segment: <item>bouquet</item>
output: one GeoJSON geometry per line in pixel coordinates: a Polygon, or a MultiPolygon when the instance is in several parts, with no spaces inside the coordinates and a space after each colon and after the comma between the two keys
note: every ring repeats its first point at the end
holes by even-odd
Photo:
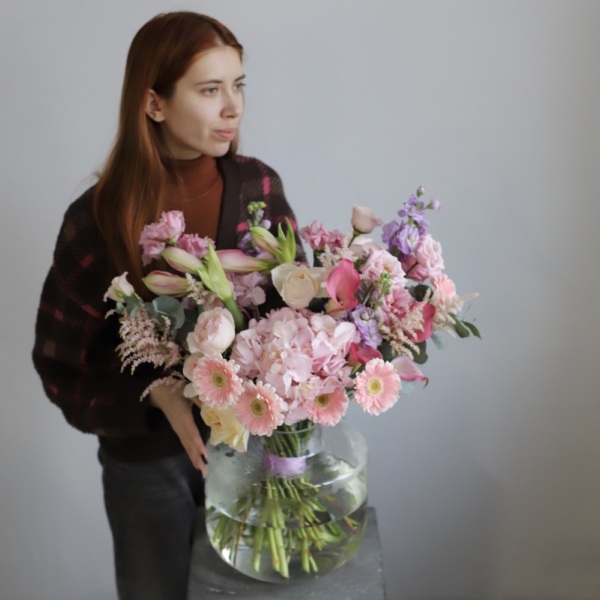
{"type": "Polygon", "coordinates": [[[119,314],[121,342],[117,348],[123,367],[133,371],[142,363],[149,363],[166,373],[145,391],[162,382],[183,388],[184,395],[199,406],[201,416],[211,430],[209,444],[222,444],[244,453],[251,436],[261,436],[267,473],[259,499],[248,494],[236,500],[235,523],[225,515],[215,514],[211,542],[234,557],[242,538],[253,548],[253,566],[258,572],[264,551],[271,557],[272,568],[286,578],[291,555],[298,553],[305,573],[318,571],[313,553],[352,534],[357,527],[350,517],[338,522],[323,522],[322,517],[336,503],[334,498],[318,496],[302,470],[313,425],[328,427],[338,424],[352,402],[374,416],[386,411],[417,383],[429,381],[419,368],[426,362],[428,341],[440,346],[442,333],[460,337],[481,336],[475,325],[460,316],[464,305],[478,294],[458,295],[453,281],[446,275],[441,246],[430,234],[426,211],[440,209],[438,200],[425,201],[423,187],[405,202],[396,219],[384,225],[369,208],[353,206],[350,232],[331,231],[316,221],[296,232],[289,221],[272,233],[264,219],[264,203],[252,203],[248,208],[249,219],[239,227],[246,232],[237,250],[215,250],[213,240],[186,233],[182,212],[164,212],[159,222],[144,227],[140,240],[144,265],[160,259],[168,267],[148,273],[143,282],[156,297],[145,302],[127,281],[126,273],[114,279],[104,298],[117,302],[109,314],[119,314]],[[313,263],[297,262],[297,233],[313,250],[313,263]],[[381,243],[372,239],[371,232],[382,225],[381,243]],[[251,524],[248,514],[259,515],[251,524]]]}

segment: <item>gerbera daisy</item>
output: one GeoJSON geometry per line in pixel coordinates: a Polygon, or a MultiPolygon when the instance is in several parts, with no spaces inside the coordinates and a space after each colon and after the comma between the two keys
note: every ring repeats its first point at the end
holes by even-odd
{"type": "Polygon", "coordinates": [[[275,428],[283,423],[286,404],[276,392],[274,387],[268,384],[247,382],[241,395],[234,408],[237,417],[251,434],[270,436],[275,428]]]}
{"type": "Polygon", "coordinates": [[[227,360],[219,355],[208,355],[199,359],[193,371],[192,381],[201,400],[208,405],[219,408],[229,406],[236,402],[243,390],[242,380],[237,375],[239,367],[236,363],[227,360]]]}
{"type": "Polygon", "coordinates": [[[367,412],[374,415],[378,415],[392,407],[398,398],[401,387],[401,380],[393,365],[379,358],[375,358],[368,362],[364,370],[356,375],[354,396],[356,401],[367,412]]]}
{"type": "Polygon", "coordinates": [[[338,423],[346,412],[348,404],[348,398],[345,389],[339,386],[330,390],[324,390],[316,396],[312,401],[306,403],[306,408],[309,418],[316,423],[327,426],[332,426],[338,423]]]}

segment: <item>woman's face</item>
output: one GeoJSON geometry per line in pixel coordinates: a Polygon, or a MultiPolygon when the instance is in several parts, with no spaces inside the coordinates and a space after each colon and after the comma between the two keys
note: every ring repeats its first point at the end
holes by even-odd
{"type": "Polygon", "coordinates": [[[238,52],[230,46],[217,46],[199,54],[182,78],[177,81],[173,95],[167,100],[150,91],[147,112],[154,120],[161,123],[165,143],[174,159],[194,159],[204,154],[216,157],[225,155],[238,130],[244,107],[242,64],[238,52]]]}

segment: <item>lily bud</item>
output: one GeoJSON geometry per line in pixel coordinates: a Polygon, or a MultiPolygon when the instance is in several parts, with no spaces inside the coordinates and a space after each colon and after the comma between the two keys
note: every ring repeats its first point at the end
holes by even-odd
{"type": "Polygon", "coordinates": [[[280,245],[277,239],[273,234],[263,227],[257,226],[248,228],[252,238],[253,242],[257,248],[274,256],[278,253],[280,245]]]}
{"type": "Polygon", "coordinates": [[[164,271],[152,271],[151,273],[142,279],[146,287],[153,293],[157,295],[180,296],[185,294],[188,290],[188,283],[187,279],[164,271]]]}
{"type": "Polygon", "coordinates": [[[224,270],[240,273],[246,273],[260,271],[270,271],[275,262],[250,256],[246,254],[241,250],[237,249],[229,249],[227,250],[220,250],[216,251],[219,260],[224,270]]]}
{"type": "Polygon", "coordinates": [[[197,257],[178,247],[168,247],[160,253],[161,255],[172,268],[180,272],[187,273],[196,274],[202,266],[202,261],[197,257]]]}

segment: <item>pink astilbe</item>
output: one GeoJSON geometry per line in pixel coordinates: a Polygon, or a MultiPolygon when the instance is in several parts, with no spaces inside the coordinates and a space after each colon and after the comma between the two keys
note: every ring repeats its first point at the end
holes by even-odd
{"type": "Polygon", "coordinates": [[[179,345],[170,338],[170,322],[166,317],[162,325],[150,318],[144,306],[140,305],[133,314],[124,314],[120,321],[120,336],[123,341],[118,345],[116,349],[122,362],[122,371],[129,366],[132,374],[141,363],[149,363],[156,367],[169,368],[178,364],[182,358],[179,345]]]}
{"type": "Polygon", "coordinates": [[[263,383],[245,382],[244,389],[234,409],[235,413],[238,419],[251,434],[270,436],[275,428],[283,424],[285,407],[285,403],[272,386],[263,383]]]}
{"type": "Polygon", "coordinates": [[[368,362],[364,370],[356,375],[354,395],[356,401],[366,412],[374,415],[378,415],[392,407],[397,401],[401,387],[401,381],[400,377],[392,364],[381,359],[376,358],[368,362]]]}
{"type": "Polygon", "coordinates": [[[233,405],[243,390],[242,380],[237,375],[239,366],[219,355],[208,355],[199,359],[194,367],[191,380],[201,401],[214,408],[223,408],[233,405]]]}

